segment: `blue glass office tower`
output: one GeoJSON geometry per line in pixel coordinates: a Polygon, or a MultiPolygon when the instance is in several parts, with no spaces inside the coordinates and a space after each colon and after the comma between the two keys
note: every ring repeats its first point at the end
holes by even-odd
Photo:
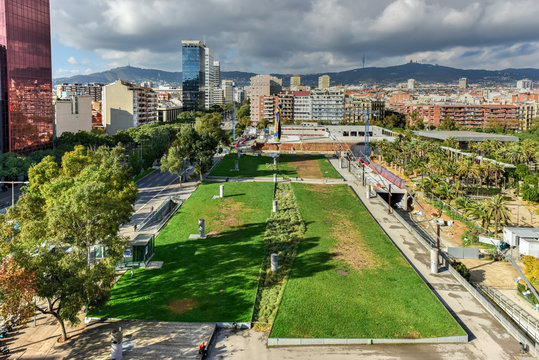
{"type": "Polygon", "coordinates": [[[182,41],[182,95],[183,109],[184,111],[195,110],[203,110],[205,106],[205,44],[199,41],[182,41]]]}

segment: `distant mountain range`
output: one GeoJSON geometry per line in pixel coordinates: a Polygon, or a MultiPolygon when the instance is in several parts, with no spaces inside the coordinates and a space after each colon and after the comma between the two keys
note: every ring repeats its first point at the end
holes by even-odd
{"type": "MultiPolygon", "coordinates": [[[[326,74],[330,76],[332,85],[345,85],[374,84],[385,85],[407,81],[408,79],[413,78],[418,82],[429,83],[455,83],[460,78],[464,77],[468,78],[470,83],[489,84],[502,84],[513,83],[521,79],[526,78],[539,82],[539,69],[529,68],[522,69],[486,70],[467,70],[428,64],[408,63],[402,65],[387,67],[376,67],[360,68],[346,71],[301,75],[301,82],[305,85],[317,85],[319,76],[326,74]]],[[[119,79],[140,84],[142,82],[151,82],[155,84],[164,83],[177,86],[181,84],[182,73],[126,66],[88,75],[78,75],[66,78],[57,78],[53,80],[54,85],[64,83],[109,83],[119,79]]],[[[238,86],[248,85],[250,77],[254,76],[254,73],[234,71],[221,71],[221,78],[234,80],[238,86]]],[[[271,74],[284,80],[282,84],[288,87],[291,74],[271,74]]]]}

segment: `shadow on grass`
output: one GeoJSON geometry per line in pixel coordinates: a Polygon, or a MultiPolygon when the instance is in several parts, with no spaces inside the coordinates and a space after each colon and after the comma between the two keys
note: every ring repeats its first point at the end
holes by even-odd
{"type": "Polygon", "coordinates": [[[311,252],[312,249],[319,245],[320,237],[311,237],[302,240],[299,246],[296,257],[294,261],[291,278],[295,278],[310,277],[318,273],[333,269],[336,267],[328,262],[333,259],[333,255],[327,251],[311,252]]]}

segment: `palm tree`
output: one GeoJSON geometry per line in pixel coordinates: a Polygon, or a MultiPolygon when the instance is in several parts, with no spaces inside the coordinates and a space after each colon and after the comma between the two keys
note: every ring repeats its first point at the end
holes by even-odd
{"type": "Polygon", "coordinates": [[[436,195],[443,199],[448,199],[449,201],[452,197],[452,190],[451,186],[444,181],[442,181],[436,186],[435,191],[436,195]]]}
{"type": "Polygon", "coordinates": [[[510,211],[506,204],[506,202],[501,195],[498,194],[490,199],[490,201],[488,204],[488,214],[490,218],[494,217],[495,221],[495,234],[499,233],[498,232],[498,228],[500,223],[505,224],[507,223],[510,217],[510,211]]]}

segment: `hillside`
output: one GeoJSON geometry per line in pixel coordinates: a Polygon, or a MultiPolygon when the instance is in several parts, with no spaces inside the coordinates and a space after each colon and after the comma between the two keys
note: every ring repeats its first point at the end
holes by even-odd
{"type": "MultiPolygon", "coordinates": [[[[350,85],[363,83],[384,85],[394,83],[403,82],[410,78],[414,78],[417,82],[432,83],[453,83],[462,77],[468,78],[471,83],[490,84],[501,84],[514,83],[518,80],[528,78],[534,81],[539,81],[539,69],[525,69],[483,70],[467,70],[428,64],[408,63],[402,65],[387,67],[368,67],[368,68],[326,73],[330,76],[332,85],[339,84],[350,85]]],[[[87,75],[79,75],[67,78],[60,78],[54,79],[53,84],[68,83],[109,83],[119,79],[137,83],[148,81],[158,84],[162,82],[177,86],[181,84],[181,72],[170,72],[152,69],[145,69],[127,66],[87,75]]],[[[235,71],[221,71],[221,79],[233,79],[238,86],[244,86],[249,84],[249,79],[254,73],[235,71]]],[[[319,76],[324,73],[302,75],[301,79],[303,85],[317,85],[319,76]]],[[[291,74],[272,74],[284,80],[283,85],[288,86],[291,74]]]]}

